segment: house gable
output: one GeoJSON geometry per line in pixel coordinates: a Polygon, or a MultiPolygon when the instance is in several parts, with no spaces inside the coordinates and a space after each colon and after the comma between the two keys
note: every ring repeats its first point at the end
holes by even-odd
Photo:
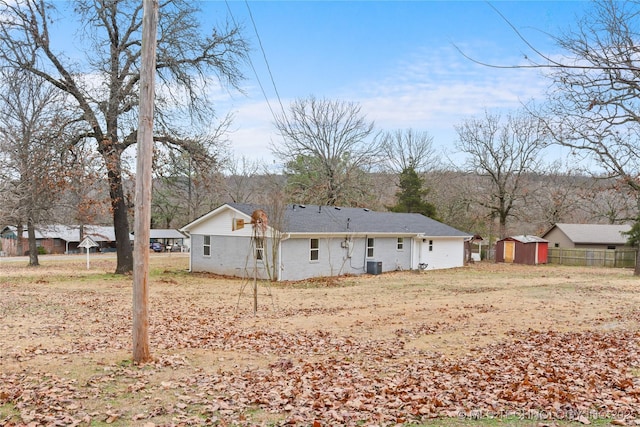
{"type": "Polygon", "coordinates": [[[198,219],[185,227],[181,228],[181,231],[186,231],[190,234],[205,235],[234,236],[241,236],[248,237],[252,235],[251,216],[239,211],[228,205],[223,205],[206,215],[198,219]],[[242,227],[238,226],[242,223],[242,227]]]}

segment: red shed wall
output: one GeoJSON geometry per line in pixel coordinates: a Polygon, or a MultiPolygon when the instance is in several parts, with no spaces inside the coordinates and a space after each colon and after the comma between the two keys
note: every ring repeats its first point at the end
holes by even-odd
{"type": "Polygon", "coordinates": [[[548,242],[539,242],[538,245],[538,264],[545,264],[547,263],[548,255],[548,242]]]}
{"type": "Polygon", "coordinates": [[[504,242],[505,241],[501,240],[496,242],[495,251],[495,262],[504,262],[504,242]]]}

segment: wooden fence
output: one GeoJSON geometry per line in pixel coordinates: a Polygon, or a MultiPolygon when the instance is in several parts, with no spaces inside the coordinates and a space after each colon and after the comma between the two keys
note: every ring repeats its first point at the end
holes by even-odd
{"type": "Polygon", "coordinates": [[[595,266],[612,267],[631,268],[635,267],[637,250],[633,249],[613,250],[606,249],[548,248],[548,263],[553,264],[576,266],[595,266]]]}

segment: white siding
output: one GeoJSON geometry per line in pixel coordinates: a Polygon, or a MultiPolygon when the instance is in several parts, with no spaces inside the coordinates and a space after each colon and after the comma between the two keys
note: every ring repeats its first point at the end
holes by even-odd
{"type": "Polygon", "coordinates": [[[193,246],[191,250],[191,271],[198,272],[208,272],[239,277],[253,277],[255,271],[258,278],[269,278],[266,269],[266,265],[271,265],[273,261],[271,250],[271,244],[269,240],[265,241],[264,260],[255,260],[255,250],[249,237],[211,235],[211,255],[206,257],[203,253],[203,247],[204,235],[192,235],[193,246]]]}
{"type": "Polygon", "coordinates": [[[333,276],[347,274],[361,274],[363,270],[363,262],[364,252],[362,248],[356,249],[356,244],[352,241],[352,249],[342,247],[343,238],[324,238],[313,236],[313,238],[318,238],[319,244],[318,252],[319,260],[310,260],[310,238],[293,238],[282,241],[282,261],[281,280],[301,280],[307,278],[333,276]]]}
{"type": "Polygon", "coordinates": [[[461,267],[464,265],[464,238],[459,238],[426,237],[419,239],[415,239],[415,253],[413,258],[415,263],[414,268],[418,268],[419,263],[427,264],[427,270],[461,267]],[[432,251],[429,250],[430,242],[432,240],[432,251]]]}
{"type": "Polygon", "coordinates": [[[368,236],[374,238],[374,256],[370,258],[366,256],[367,237],[353,238],[349,241],[349,247],[344,247],[345,238],[319,238],[319,258],[316,262],[309,259],[310,238],[292,238],[282,242],[282,262],[281,280],[301,280],[307,278],[350,274],[357,275],[367,273],[367,262],[382,262],[382,272],[411,269],[411,238],[405,238],[403,250],[397,250],[397,236],[391,237],[380,237],[368,236]]]}

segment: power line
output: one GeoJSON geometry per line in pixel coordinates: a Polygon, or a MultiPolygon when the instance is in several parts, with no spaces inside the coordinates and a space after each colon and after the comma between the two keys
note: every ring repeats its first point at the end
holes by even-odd
{"type": "Polygon", "coordinates": [[[266,56],[266,54],[263,48],[262,42],[258,32],[257,27],[254,20],[252,12],[250,8],[247,0],[245,0],[245,3],[250,16],[255,33],[262,53],[264,61],[266,65],[272,85],[281,108],[284,115],[284,108],[272,74],[270,66],[266,56]]]}
{"type": "MultiPolygon", "coordinates": [[[[256,35],[261,52],[268,71],[269,76],[282,112],[284,116],[284,108],[272,74],[270,66],[266,56],[260,36],[258,32],[257,27],[247,0],[245,2],[252,24],[254,31],[256,35]]],[[[249,64],[255,76],[261,91],[274,120],[278,120],[269,101],[269,99],[251,58],[249,57],[249,64]]],[[[225,1],[228,11],[235,25],[237,24],[230,7],[228,0],[225,1]]]]}

